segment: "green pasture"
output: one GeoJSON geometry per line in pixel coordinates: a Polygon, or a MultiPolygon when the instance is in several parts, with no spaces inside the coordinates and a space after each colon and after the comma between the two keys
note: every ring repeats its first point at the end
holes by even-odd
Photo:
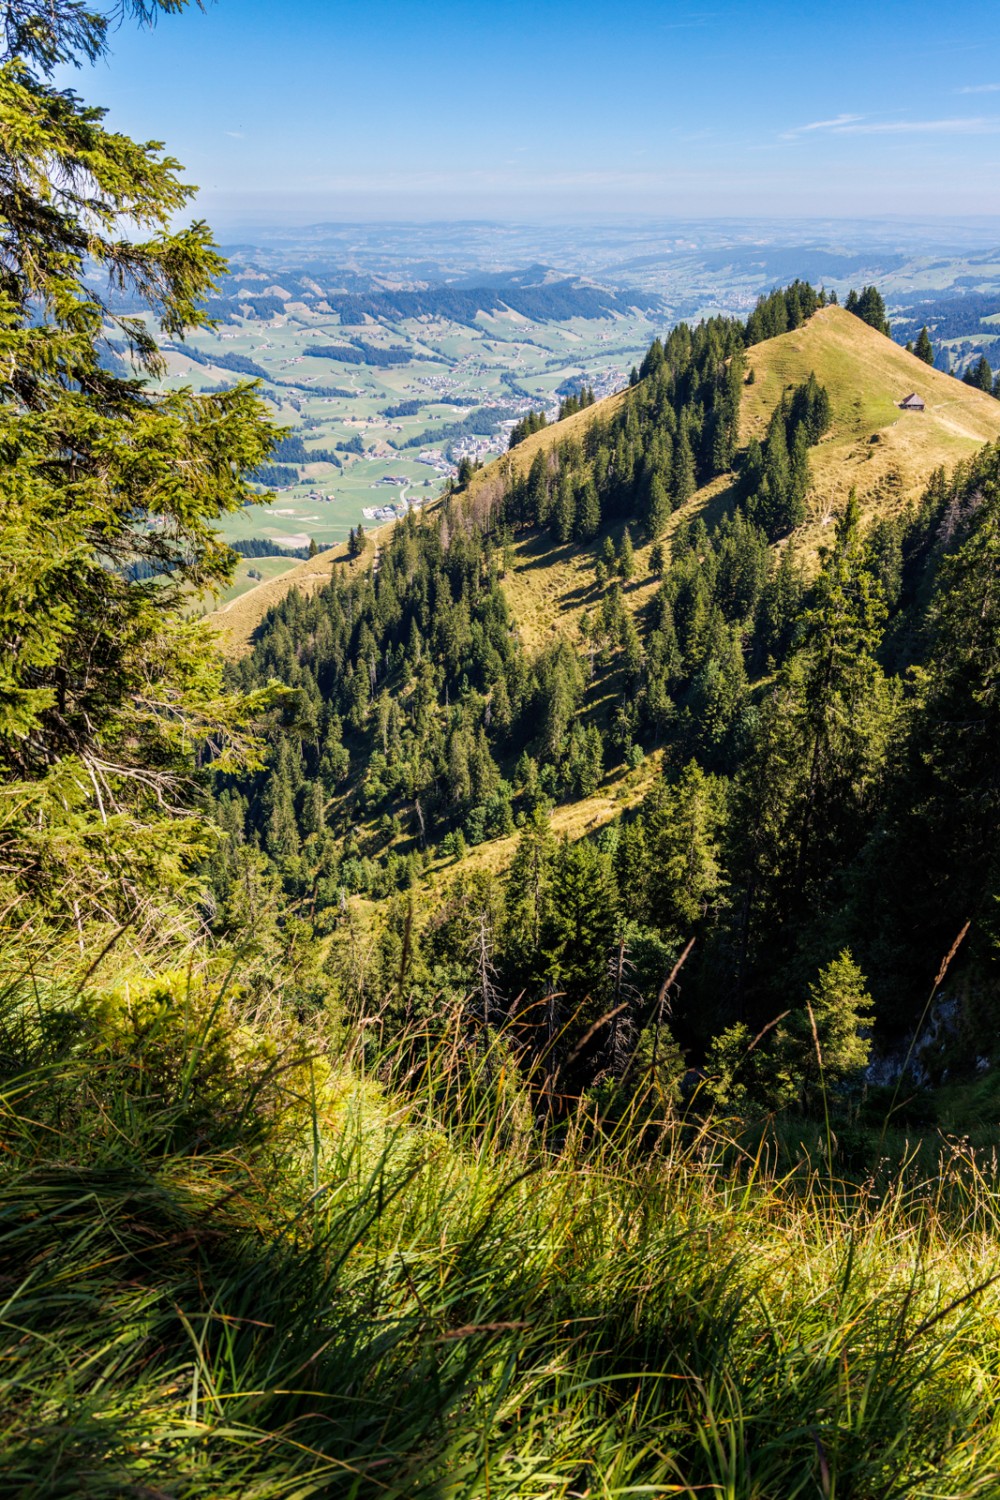
{"type": "MultiPolygon", "coordinates": [[[[358,436],[366,449],[382,444],[397,448],[424,432],[430,444],[475,405],[516,400],[503,376],[509,375],[540,404],[551,404],[562,381],[583,372],[591,379],[611,366],[624,372],[646,347],[655,328],[645,317],[538,323],[505,313],[480,316],[472,326],[440,320],[411,319],[385,328],[342,326],[335,316],[298,310],[271,322],[246,321],[191,333],[186,346],[206,356],[244,355],[267,372],[268,380],[260,389],[274,421],[300,435],[310,450],[335,449],[358,436]],[[409,347],[419,359],[386,369],[312,356],[310,346],[345,342],[353,336],[409,347]],[[416,415],[386,418],[385,410],[410,399],[422,402],[416,415]],[[349,394],[330,398],[309,390],[310,385],[341,389],[349,394]],[[463,396],[470,405],[464,409],[443,398],[463,396]]],[[[416,462],[417,448],[394,457],[373,459],[342,454],[342,468],[319,463],[300,469],[300,483],[279,492],[271,506],[249,506],[222,521],[221,532],[231,540],[261,537],[299,547],[313,537],[322,547],[344,540],[350,528],[363,521],[363,510],[399,499],[398,489],[378,483],[389,473],[407,477],[410,495],[426,501],[440,493],[444,481],[435,471],[416,462]],[[310,499],[310,491],[333,496],[332,501],[310,499]]],[[[208,390],[242,377],[220,365],[200,365],[170,350],[163,385],[208,390]]],[[[243,566],[230,598],[252,585],[243,566]]],[[[284,566],[279,558],[258,569],[268,577],[284,566]]]]}
{"type": "Polygon", "coordinates": [[[213,603],[213,609],[240,597],[256,586],[258,582],[269,580],[280,575],[298,563],[299,559],[294,557],[265,557],[240,560],[231,585],[219,595],[213,603]],[[261,577],[250,577],[251,570],[261,577]]]}

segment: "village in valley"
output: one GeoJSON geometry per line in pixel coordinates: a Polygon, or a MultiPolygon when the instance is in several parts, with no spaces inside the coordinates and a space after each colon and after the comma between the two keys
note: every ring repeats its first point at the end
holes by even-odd
{"type": "MultiPolygon", "coordinates": [[[[240,379],[256,379],[276,425],[286,434],[256,478],[265,504],[247,506],[221,522],[229,542],[264,542],[273,548],[267,575],[293,564],[304,546],[327,547],[343,540],[357,523],[383,524],[437,499],[456,478],[461,463],[484,464],[508,448],[512,428],[529,411],[542,411],[553,421],[563,398],[585,385],[599,398],[627,385],[631,366],[661,326],[660,301],[652,296],[615,305],[613,293],[597,305],[591,290],[567,286],[551,317],[530,317],[497,299],[485,310],[467,302],[451,312],[377,318],[320,295],[331,279],[284,266],[280,278],[239,253],[213,313],[216,327],[190,333],[184,343],[167,344],[161,388],[219,389],[240,379]]],[[[253,580],[245,562],[233,587],[239,593],[253,580]]]]}
{"type": "MultiPolygon", "coordinates": [[[[554,248],[543,231],[504,227],[505,254],[524,257],[528,271],[496,271],[497,228],[468,225],[453,243],[442,243],[431,226],[413,226],[389,243],[374,227],[326,225],[260,246],[229,249],[230,271],[208,309],[215,324],[165,346],[161,389],[218,390],[240,379],[255,379],[274,422],[286,434],[256,479],[276,501],[247,506],[221,522],[227,541],[269,546],[268,576],[294,564],[294,552],[338,544],[358,523],[383,524],[429,503],[455,481],[462,464],[483,465],[507,449],[512,428],[530,410],[556,418],[560,402],[586,385],[598,400],[623,388],[650,341],[680,319],[745,313],[787,258],[777,228],[773,247],[757,225],[709,232],[698,251],[683,230],[606,229],[577,246],[573,271],[554,271],[542,261],[554,248]]],[[[994,252],[957,246],[945,258],[896,258],[881,279],[890,286],[893,333],[902,342],[931,319],[940,368],[959,373],[981,353],[1000,363],[1000,333],[986,291],[1000,285],[1000,258],[994,252]]],[[[835,289],[863,263],[877,269],[884,252],[875,227],[866,249],[809,249],[825,284],[835,289]]],[[[918,411],[919,392],[896,398],[903,411],[918,411]]],[[[234,589],[241,593],[253,582],[243,562],[234,589]]]]}

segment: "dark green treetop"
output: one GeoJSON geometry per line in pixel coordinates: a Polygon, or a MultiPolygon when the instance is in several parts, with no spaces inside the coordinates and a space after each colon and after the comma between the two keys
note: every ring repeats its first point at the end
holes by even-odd
{"type": "Polygon", "coordinates": [[[852,313],[867,324],[888,337],[890,333],[890,326],[887,318],[884,300],[876,287],[872,285],[863,288],[860,294],[852,289],[845,303],[846,310],[852,313]]]}
{"type": "MultiPolygon", "coordinates": [[[[200,396],[187,389],[157,396],[145,378],[162,368],[154,330],[175,338],[205,321],[203,302],[225,267],[205,223],[169,227],[194,193],[157,142],[138,143],[106,127],[103,112],[49,81],[53,65],[101,53],[110,18],[67,0],[7,7],[0,84],[0,541],[0,778],[31,801],[31,850],[20,836],[21,796],[9,797],[3,837],[8,871],[34,870],[67,846],[55,829],[72,821],[77,837],[93,822],[107,843],[112,828],[162,816],[179,801],[179,785],[198,746],[215,755],[245,749],[237,703],[223,693],[219,661],[202,626],[183,612],[193,597],[228,580],[236,558],[218,539],[214,523],[254,494],[243,475],[267,457],[276,437],[251,386],[200,396]],[[112,332],[124,338],[135,372],[124,378],[105,369],[101,359],[112,332]],[[146,306],[154,320],[117,310],[125,301],[146,306]]],[[[126,6],[142,19],[180,8],[180,0],[126,6]]]]}

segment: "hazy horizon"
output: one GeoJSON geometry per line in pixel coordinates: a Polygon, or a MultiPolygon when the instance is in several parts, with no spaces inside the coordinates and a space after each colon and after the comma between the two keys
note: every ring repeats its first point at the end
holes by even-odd
{"type": "Polygon", "coordinates": [[[144,31],[125,26],[115,33],[110,58],[62,79],[108,107],[111,124],[137,136],[165,140],[200,189],[199,210],[219,218],[296,214],[360,219],[585,217],[593,215],[846,217],[936,215],[961,217],[999,212],[1000,120],[1000,15],[983,3],[959,0],[945,12],[923,0],[890,9],[847,3],[835,18],[782,1],[756,6],[731,0],[708,9],[645,2],[615,14],[585,0],[572,11],[517,0],[489,14],[463,4],[399,4],[348,12],[305,0],[280,15],[260,0],[223,1],[144,31]]]}

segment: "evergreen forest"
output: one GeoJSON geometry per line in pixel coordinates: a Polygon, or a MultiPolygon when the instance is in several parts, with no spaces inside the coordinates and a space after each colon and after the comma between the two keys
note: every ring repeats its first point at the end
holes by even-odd
{"type": "MultiPolygon", "coordinates": [[[[624,390],[602,402],[583,384],[551,420],[523,409],[506,454],[374,536],[358,525],[313,592],[289,586],[239,650],[224,651],[209,608],[242,557],[268,556],[266,537],[227,547],[217,527],[308,452],[262,403],[252,367],[224,390],[160,385],[164,349],[210,319],[226,263],[206,222],[181,223],[195,194],[164,145],[132,140],[62,81],[65,65],[103,57],[116,24],[183,23],[184,0],[132,0],[108,14],[72,0],[15,0],[0,28],[0,1390],[0,1495],[275,1500],[566,1500],[645,1496],[968,1500],[1000,1492],[998,1403],[1000,1022],[1000,442],[931,473],[919,496],[880,506],[850,487],[834,514],[817,516],[814,475],[836,416],[822,377],[785,381],[756,427],[744,422],[755,349],[828,319],[832,296],[802,280],[762,294],[747,316],[678,323],[652,342],[624,390]],[[541,627],[526,610],[571,558],[582,578],[568,628],[541,627]]],[[[865,286],[834,313],[876,342],[890,333],[879,289],[865,286]]],[[[601,293],[559,282],[533,293],[555,319],[601,293]]],[[[354,339],[359,369],[396,355],[354,339]]],[[[933,361],[925,328],[912,366],[933,361]]]]}

